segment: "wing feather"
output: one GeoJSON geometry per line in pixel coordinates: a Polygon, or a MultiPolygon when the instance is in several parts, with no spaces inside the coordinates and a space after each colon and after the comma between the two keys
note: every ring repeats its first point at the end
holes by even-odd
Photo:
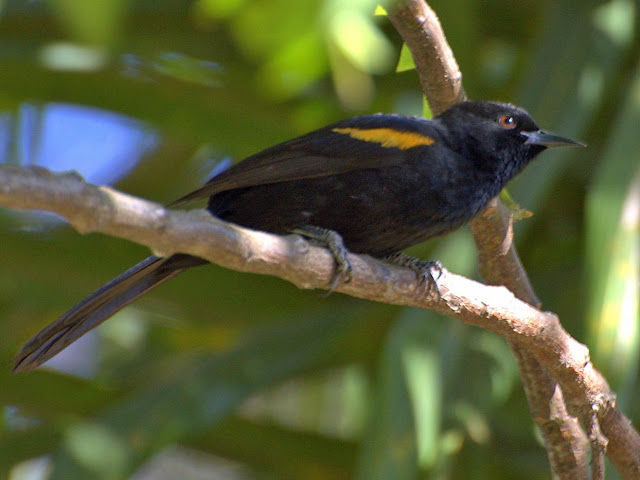
{"type": "MultiPolygon", "coordinates": [[[[395,148],[379,140],[367,140],[343,133],[357,129],[371,129],[397,131],[399,135],[409,131],[423,136],[425,128],[432,131],[431,122],[421,119],[391,115],[372,115],[343,121],[269,148],[250,157],[222,172],[208,181],[205,185],[168,205],[173,206],[213,195],[220,192],[259,185],[334,175],[357,170],[383,168],[401,164],[406,161],[405,148],[395,148]]],[[[428,141],[432,138],[425,136],[428,141]]]]}

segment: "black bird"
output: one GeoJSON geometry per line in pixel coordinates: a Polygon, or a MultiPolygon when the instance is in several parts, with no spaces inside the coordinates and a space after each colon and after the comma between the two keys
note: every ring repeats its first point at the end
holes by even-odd
{"type": "MultiPolygon", "coordinates": [[[[173,204],[209,197],[208,210],[217,217],[247,227],[279,234],[298,232],[330,247],[338,265],[332,288],[337,282],[349,279],[349,267],[345,252],[363,253],[419,269],[434,267],[434,262],[415,262],[399,253],[408,247],[456,229],[471,219],[518,173],[545,148],[582,144],[542,131],[525,111],[512,105],[482,101],[468,101],[456,105],[431,120],[407,116],[380,114],[356,117],[336,123],[275,146],[249,157],[209,180],[203,187],[181,198],[173,204]]],[[[38,366],[84,334],[151,289],[191,267],[208,262],[182,253],[165,258],[151,256],[121,274],[72,308],[28,342],[15,358],[14,371],[28,371],[38,366]]]]}

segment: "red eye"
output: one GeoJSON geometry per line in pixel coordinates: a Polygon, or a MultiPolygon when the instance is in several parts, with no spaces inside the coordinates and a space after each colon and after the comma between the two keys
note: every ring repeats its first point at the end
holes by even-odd
{"type": "Polygon", "coordinates": [[[504,115],[499,118],[498,122],[500,126],[506,129],[511,129],[515,128],[516,124],[516,123],[515,119],[511,116],[507,115],[504,115]]]}

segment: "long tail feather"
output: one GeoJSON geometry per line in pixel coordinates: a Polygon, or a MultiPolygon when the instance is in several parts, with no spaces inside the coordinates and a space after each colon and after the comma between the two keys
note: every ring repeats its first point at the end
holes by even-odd
{"type": "Polygon", "coordinates": [[[151,256],[138,263],[94,292],[70,309],[51,324],[42,330],[24,345],[14,359],[14,372],[24,372],[32,370],[54,356],[83,335],[147,292],[190,267],[208,263],[200,258],[187,255],[178,254],[167,258],[151,256]]]}

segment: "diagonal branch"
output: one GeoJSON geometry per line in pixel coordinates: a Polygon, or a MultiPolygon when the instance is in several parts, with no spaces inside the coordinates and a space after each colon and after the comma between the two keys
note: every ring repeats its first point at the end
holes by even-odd
{"type": "MultiPolygon", "coordinates": [[[[75,173],[53,174],[41,167],[21,168],[4,164],[0,168],[0,206],[16,209],[48,210],[63,216],[80,233],[98,232],[140,243],[160,255],[181,252],[201,257],[219,265],[236,270],[278,276],[302,288],[325,288],[333,275],[334,260],[326,249],[311,246],[298,235],[280,236],[249,230],[214,218],[206,210],[182,211],[168,210],[157,204],[103,187],[88,184],[75,173]]],[[[596,416],[610,441],[608,455],[626,479],[640,478],[640,437],[629,421],[615,406],[615,397],[602,376],[595,370],[588,357],[588,350],[565,332],[555,315],[541,311],[518,299],[504,287],[487,286],[460,276],[445,272],[438,282],[441,295],[426,295],[412,270],[383,263],[369,257],[350,254],[349,259],[354,269],[352,282],[338,286],[336,290],[357,297],[386,303],[430,309],[497,333],[536,359],[556,379],[564,394],[570,413],[580,418],[596,416]]]]}
{"type": "MultiPolygon", "coordinates": [[[[511,345],[512,350],[517,361],[523,385],[532,415],[542,434],[552,470],[558,479],[588,478],[588,440],[577,419],[568,414],[562,392],[557,386],[555,381],[528,352],[511,345]]],[[[534,306],[539,306],[540,302],[535,294],[513,243],[512,216],[502,202],[497,198],[492,200],[489,207],[471,222],[471,229],[478,251],[478,263],[481,276],[489,284],[503,284],[519,298],[534,306]]]]}
{"type": "MultiPolygon", "coordinates": [[[[553,372],[546,370],[530,351],[509,342],[517,362],[532,415],[538,424],[544,438],[554,478],[587,478],[587,439],[576,419],[569,415],[562,392],[556,385],[553,372]]],[[[423,90],[435,115],[465,98],[461,73],[435,13],[423,0],[400,0],[388,16],[412,53],[423,90]]],[[[504,285],[519,298],[535,306],[540,305],[512,241],[512,219],[507,209],[498,199],[494,199],[486,210],[472,221],[471,225],[478,252],[479,273],[488,284],[504,285]]],[[[636,478],[637,473],[630,469],[623,456],[615,456],[610,447],[609,454],[619,470],[625,474],[625,478],[636,478]]],[[[593,428],[595,419],[584,412],[580,418],[590,431],[600,432],[599,428],[593,428]]],[[[591,441],[598,450],[606,440],[601,434],[591,441]]]]}
{"type": "MultiPolygon", "coordinates": [[[[278,276],[303,288],[324,288],[333,275],[333,258],[324,249],[312,247],[298,236],[281,237],[245,229],[215,219],[205,211],[169,211],[159,205],[105,188],[88,185],[76,174],[53,174],[39,168],[21,169],[10,166],[0,166],[0,204],[9,208],[50,210],[64,216],[80,233],[99,232],[126,239],[145,245],[160,256],[180,252],[198,256],[231,269],[278,276]]],[[[413,271],[381,263],[364,256],[351,255],[350,260],[354,268],[353,282],[337,287],[338,291],[362,298],[389,303],[427,308],[498,333],[513,345],[516,356],[526,351],[527,366],[535,365],[555,379],[561,387],[569,412],[592,426],[595,418],[609,440],[608,455],[625,478],[640,478],[640,438],[627,419],[615,406],[615,398],[602,377],[591,365],[586,348],[567,335],[554,315],[542,312],[516,298],[504,288],[486,286],[453,274],[445,274],[439,282],[442,297],[427,296],[417,283],[413,271]]],[[[435,111],[464,97],[457,70],[442,85],[459,85],[440,97],[441,87],[436,86],[428,96],[435,111]],[[440,98],[439,106],[433,98],[440,98]]],[[[410,13],[404,18],[410,25],[417,40],[427,18],[410,13]]],[[[499,270],[491,265],[482,275],[491,283],[491,273],[499,270]]],[[[454,56],[443,48],[438,55],[450,60],[454,56]]],[[[543,401],[542,406],[563,406],[563,402],[543,401]]],[[[419,7],[422,2],[406,1],[401,5],[419,7]]],[[[559,410],[560,424],[565,425],[567,414],[559,410]]],[[[526,299],[525,295],[508,283],[513,292],[526,299]]],[[[560,391],[554,388],[551,394],[561,400],[560,391]]],[[[398,19],[399,9],[390,16],[398,19]]],[[[412,50],[415,56],[423,46],[412,50]]],[[[515,270],[526,276],[520,267],[515,270]]],[[[553,415],[546,415],[552,423],[553,415]]],[[[514,260],[505,260],[507,266],[514,260]]]]}
{"type": "MultiPolygon", "coordinates": [[[[528,353],[510,344],[517,362],[522,382],[532,415],[540,427],[548,454],[552,472],[557,479],[583,478],[587,476],[587,440],[577,421],[568,415],[561,392],[556,386],[555,382],[528,353]]],[[[466,96],[462,87],[462,75],[435,13],[423,0],[408,0],[399,2],[390,19],[407,44],[412,53],[425,95],[436,114],[456,103],[464,100],[466,96]]],[[[516,296],[532,305],[538,306],[539,302],[529,282],[512,242],[512,226],[509,214],[498,199],[494,199],[490,206],[472,222],[472,231],[478,251],[479,272],[486,283],[507,286],[516,296]]]]}
{"type": "Polygon", "coordinates": [[[456,60],[446,38],[436,14],[423,0],[404,0],[397,2],[396,7],[388,13],[390,20],[405,42],[412,54],[423,92],[429,102],[433,114],[437,115],[453,105],[466,99],[466,94],[462,86],[462,76],[456,60]]]}

